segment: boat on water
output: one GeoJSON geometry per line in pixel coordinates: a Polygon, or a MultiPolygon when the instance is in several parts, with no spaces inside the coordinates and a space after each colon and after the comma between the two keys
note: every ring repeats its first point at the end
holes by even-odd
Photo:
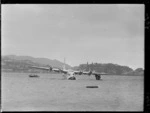
{"type": "Polygon", "coordinates": [[[29,77],[39,77],[39,76],[35,74],[36,75],[31,75],[33,74],[29,75],[29,77]]]}

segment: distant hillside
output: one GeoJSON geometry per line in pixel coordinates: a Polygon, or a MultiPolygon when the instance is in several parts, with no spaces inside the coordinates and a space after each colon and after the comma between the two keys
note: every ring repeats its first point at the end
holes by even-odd
{"type": "MultiPolygon", "coordinates": [[[[65,64],[61,62],[57,60],[53,60],[46,58],[36,58],[29,56],[23,56],[9,55],[5,55],[7,56],[2,56],[1,60],[2,62],[1,61],[2,65],[2,69],[7,70],[7,69],[10,70],[28,70],[30,66],[45,66],[49,65],[54,67],[63,68],[61,67],[65,64]]],[[[71,65],[70,67],[67,63],[65,66],[67,67],[65,68],[71,68],[71,65]]]]}
{"type": "MultiPolygon", "coordinates": [[[[48,71],[41,70],[31,69],[31,66],[47,66],[49,65],[55,67],[62,68],[64,64],[61,62],[57,60],[53,60],[46,58],[36,58],[29,56],[23,56],[9,55],[5,55],[7,56],[2,56],[1,60],[2,66],[1,64],[2,70],[2,71],[13,72],[46,72],[48,71]]],[[[105,64],[99,63],[94,63],[88,64],[89,63],[85,64],[81,64],[78,66],[73,67],[74,70],[86,70],[88,71],[89,69],[94,70],[97,72],[103,73],[107,73],[111,75],[144,75],[144,70],[142,68],[138,68],[135,70],[127,66],[123,66],[116,64],[109,63],[105,64]]],[[[68,69],[72,68],[72,67],[66,64],[66,68],[68,69]]]]}
{"type": "Polygon", "coordinates": [[[136,70],[125,73],[127,75],[144,75],[144,70],[141,68],[137,68],[136,70]]]}
{"type": "Polygon", "coordinates": [[[144,70],[141,68],[137,68],[139,69],[134,70],[131,68],[127,66],[122,66],[117,64],[109,63],[104,64],[98,63],[87,64],[89,63],[85,64],[81,64],[78,66],[73,67],[73,69],[78,70],[89,70],[89,69],[97,71],[95,72],[103,73],[107,73],[113,75],[144,75],[144,70]]]}

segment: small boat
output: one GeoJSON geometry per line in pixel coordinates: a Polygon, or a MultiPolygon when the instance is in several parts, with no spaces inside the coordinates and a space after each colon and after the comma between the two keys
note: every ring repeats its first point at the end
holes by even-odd
{"type": "Polygon", "coordinates": [[[37,75],[29,75],[29,77],[40,77],[37,75]]]}
{"type": "Polygon", "coordinates": [[[98,88],[98,86],[86,86],[86,88],[98,88]]]}

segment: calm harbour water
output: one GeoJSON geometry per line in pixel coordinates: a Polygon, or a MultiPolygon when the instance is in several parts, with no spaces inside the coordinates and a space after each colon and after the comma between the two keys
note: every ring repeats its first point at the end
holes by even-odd
{"type": "Polygon", "coordinates": [[[94,76],[89,76],[84,75],[82,76],[76,75],[77,80],[64,80],[61,74],[37,74],[41,77],[37,78],[33,78],[29,77],[29,73],[2,73],[2,111],[143,111],[144,88],[144,76],[134,76],[102,75],[102,80],[96,81],[94,76]],[[100,88],[86,88],[86,86],[90,86],[95,85],[100,88]]]}

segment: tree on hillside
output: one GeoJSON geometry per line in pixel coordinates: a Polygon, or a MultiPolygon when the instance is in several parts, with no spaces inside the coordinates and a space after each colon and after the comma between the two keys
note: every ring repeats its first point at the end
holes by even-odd
{"type": "Polygon", "coordinates": [[[134,71],[136,72],[140,72],[144,71],[143,68],[138,68],[134,71]]]}
{"type": "MultiPolygon", "coordinates": [[[[118,75],[133,71],[133,69],[132,69],[127,66],[123,66],[116,64],[111,63],[105,64],[97,63],[93,63],[89,64],[88,63],[88,61],[87,64],[84,64],[80,64],[79,67],[80,70],[88,70],[89,69],[94,70],[101,73],[102,72],[108,73],[111,74],[118,74],[118,75]],[[87,65],[88,64],[88,65],[87,67],[87,65]]],[[[140,70],[142,69],[137,69],[140,70]]]]}

